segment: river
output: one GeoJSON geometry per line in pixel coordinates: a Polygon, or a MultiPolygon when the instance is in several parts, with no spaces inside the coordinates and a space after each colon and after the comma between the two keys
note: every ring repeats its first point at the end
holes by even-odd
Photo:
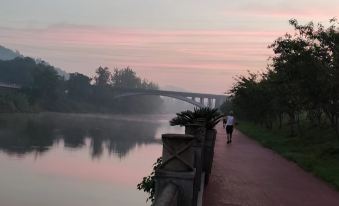
{"type": "Polygon", "coordinates": [[[183,133],[185,129],[178,127],[171,127],[168,122],[174,115],[108,115],[43,113],[39,114],[7,114],[0,115],[0,204],[4,206],[115,206],[151,205],[145,202],[147,194],[136,189],[138,183],[151,172],[152,165],[161,154],[162,147],[161,138],[161,133],[183,133]]]}

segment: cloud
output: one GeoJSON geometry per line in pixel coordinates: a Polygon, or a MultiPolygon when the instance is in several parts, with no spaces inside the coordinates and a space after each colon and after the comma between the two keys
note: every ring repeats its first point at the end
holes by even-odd
{"type": "MultiPolygon", "coordinates": [[[[332,0],[281,0],[259,1],[244,0],[236,1],[197,1],[193,0],[176,2],[172,1],[161,3],[152,0],[152,4],[141,3],[136,5],[134,1],[110,1],[103,4],[94,3],[89,0],[81,3],[84,7],[80,12],[78,3],[66,1],[59,2],[54,5],[44,2],[45,9],[39,8],[35,5],[33,10],[30,6],[18,8],[16,4],[7,5],[5,13],[0,25],[6,25],[10,27],[0,27],[0,43],[12,49],[16,49],[29,56],[40,57],[59,67],[71,72],[79,71],[92,76],[95,68],[101,65],[113,68],[118,67],[132,66],[142,77],[147,78],[164,85],[173,85],[184,84],[187,90],[202,91],[215,91],[214,83],[229,85],[233,82],[232,77],[247,70],[259,70],[265,68],[267,59],[273,52],[266,47],[278,37],[292,30],[287,21],[291,18],[296,18],[302,23],[313,20],[325,22],[337,14],[339,10],[339,2],[332,0]],[[198,86],[208,83],[212,86],[198,86]],[[68,9],[63,9],[66,4],[68,9]],[[67,22],[57,24],[55,22],[67,22]]],[[[223,86],[219,86],[219,91],[224,90],[223,86]]]]}
{"type": "MultiPolygon", "coordinates": [[[[215,30],[183,30],[175,29],[169,30],[129,29],[63,24],[58,24],[41,29],[16,29],[0,27],[0,42],[6,42],[7,46],[16,49],[29,56],[40,57],[59,67],[63,68],[69,71],[79,71],[90,75],[97,65],[106,65],[110,67],[121,67],[130,66],[141,73],[146,78],[158,81],[157,75],[161,77],[164,72],[168,74],[172,70],[189,76],[186,71],[195,72],[207,75],[206,71],[210,72],[225,71],[233,77],[237,72],[257,67],[263,68],[268,55],[271,55],[266,46],[281,34],[277,31],[271,30],[258,31],[244,30],[229,30],[225,29],[215,30]],[[142,71],[153,71],[152,75],[142,71]]],[[[175,81],[165,80],[160,83],[176,85],[175,81]]]]}
{"type": "Polygon", "coordinates": [[[236,9],[223,11],[225,16],[229,16],[256,17],[260,17],[273,19],[277,19],[287,20],[291,18],[296,18],[309,21],[315,20],[316,21],[320,21],[327,20],[338,15],[339,7],[339,3],[335,3],[330,1],[326,3],[326,0],[322,1],[323,2],[309,0],[305,1],[293,1],[288,0],[284,1],[274,1],[262,3],[261,2],[242,4],[236,9]]]}

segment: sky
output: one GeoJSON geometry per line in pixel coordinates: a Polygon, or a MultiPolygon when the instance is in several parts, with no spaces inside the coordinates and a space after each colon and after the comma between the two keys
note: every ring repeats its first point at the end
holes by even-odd
{"type": "Polygon", "coordinates": [[[331,18],[339,16],[339,0],[239,0],[235,1],[225,0],[60,0],[0,0],[0,44],[8,48],[20,51],[24,55],[43,59],[51,64],[68,72],[80,72],[92,77],[96,68],[100,66],[106,66],[112,69],[117,68],[131,67],[140,77],[150,80],[159,84],[161,88],[178,87],[186,91],[222,94],[228,91],[235,82],[234,78],[238,75],[244,75],[248,71],[263,71],[268,63],[268,59],[272,52],[267,46],[280,36],[292,31],[287,21],[292,18],[297,18],[301,24],[311,21],[326,23],[331,18]]]}

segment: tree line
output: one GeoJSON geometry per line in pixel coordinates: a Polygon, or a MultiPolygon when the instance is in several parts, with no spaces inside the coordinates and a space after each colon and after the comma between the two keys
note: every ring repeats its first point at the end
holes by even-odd
{"type": "Polygon", "coordinates": [[[266,69],[262,72],[258,73],[248,72],[248,75],[237,76],[235,83],[229,92],[232,100],[231,103],[233,108],[241,118],[249,120],[266,126],[268,128],[272,128],[275,124],[280,128],[285,121],[289,124],[291,135],[295,135],[300,129],[301,123],[308,122],[312,126],[331,125],[339,135],[339,38],[338,21],[332,18],[327,26],[320,23],[316,24],[312,22],[305,24],[301,24],[295,19],[291,19],[289,22],[294,29],[294,33],[287,33],[283,36],[278,38],[269,46],[273,51],[266,69]]]}
{"type": "Polygon", "coordinates": [[[28,57],[19,57],[12,60],[0,61],[0,82],[16,84],[23,87],[19,92],[3,93],[0,94],[0,103],[1,107],[0,112],[17,112],[40,111],[72,112],[154,112],[160,108],[162,101],[159,97],[130,97],[122,99],[114,99],[115,88],[129,88],[158,89],[158,84],[141,79],[130,67],[120,69],[116,68],[112,73],[108,67],[100,67],[95,70],[95,75],[93,78],[80,73],[70,73],[68,79],[64,76],[59,75],[55,68],[46,62],[28,57]]]}

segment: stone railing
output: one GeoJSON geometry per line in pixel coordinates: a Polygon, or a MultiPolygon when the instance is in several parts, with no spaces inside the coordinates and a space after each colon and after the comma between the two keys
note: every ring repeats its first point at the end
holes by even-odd
{"type": "Polygon", "coordinates": [[[196,206],[201,201],[204,185],[208,184],[209,175],[211,171],[214,151],[214,145],[216,134],[216,130],[206,130],[205,126],[203,121],[197,121],[196,123],[187,125],[185,128],[185,134],[162,134],[163,147],[162,156],[163,161],[160,167],[155,172],[155,199],[154,206],[196,206]]]}
{"type": "Polygon", "coordinates": [[[157,199],[156,200],[155,205],[160,206],[178,206],[179,204],[179,187],[172,183],[168,183],[163,189],[161,193],[159,194],[157,199]]]}

